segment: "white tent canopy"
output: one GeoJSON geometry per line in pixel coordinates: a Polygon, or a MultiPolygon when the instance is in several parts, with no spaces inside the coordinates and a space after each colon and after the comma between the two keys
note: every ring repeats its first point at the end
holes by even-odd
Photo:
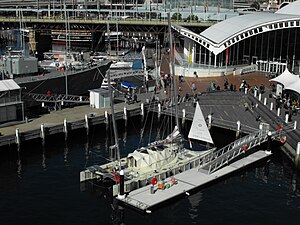
{"type": "Polygon", "coordinates": [[[292,74],[287,68],[286,68],[284,72],[280,75],[275,78],[274,78],[269,81],[274,81],[280,83],[285,86],[283,87],[286,89],[288,89],[288,86],[293,84],[299,80],[299,76],[297,75],[292,74]]]}
{"type": "Polygon", "coordinates": [[[286,87],[284,88],[287,90],[291,90],[297,92],[299,95],[300,93],[300,80],[298,77],[298,81],[294,82],[290,84],[286,87]]]}

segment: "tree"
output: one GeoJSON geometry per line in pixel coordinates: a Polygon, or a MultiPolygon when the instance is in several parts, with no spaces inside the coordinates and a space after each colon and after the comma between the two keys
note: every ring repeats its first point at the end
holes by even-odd
{"type": "Polygon", "coordinates": [[[182,16],[181,13],[174,13],[171,18],[173,20],[182,20],[182,16]]]}
{"type": "Polygon", "coordinates": [[[187,21],[198,21],[198,17],[195,15],[191,15],[187,17],[187,21]]]}

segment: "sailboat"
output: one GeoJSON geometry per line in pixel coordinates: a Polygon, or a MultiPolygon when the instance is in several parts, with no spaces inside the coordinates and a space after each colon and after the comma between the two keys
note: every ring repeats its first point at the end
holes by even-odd
{"type": "MultiPolygon", "coordinates": [[[[56,94],[66,94],[66,89],[68,89],[68,94],[75,95],[82,95],[88,93],[88,90],[99,88],[107,71],[111,64],[111,60],[107,60],[97,63],[88,63],[86,59],[84,62],[79,62],[74,59],[79,57],[74,52],[64,53],[53,52],[47,56],[46,52],[44,56],[51,57],[51,60],[44,60],[39,63],[37,58],[25,53],[25,41],[21,32],[20,34],[21,42],[21,51],[19,50],[15,51],[10,49],[5,56],[1,58],[0,63],[2,65],[2,72],[5,79],[13,79],[22,88],[22,92],[45,94],[48,90],[56,94]]],[[[67,38],[68,29],[68,24],[66,24],[66,49],[69,50],[69,46],[67,38]]],[[[21,22],[20,24],[20,31],[24,31],[21,22]]],[[[20,10],[20,22],[23,16],[20,10]]]]}
{"type": "MultiPolygon", "coordinates": [[[[175,109],[176,123],[172,133],[170,134],[164,139],[153,142],[144,147],[142,147],[127,155],[126,157],[120,158],[120,152],[117,153],[117,159],[111,162],[101,165],[95,165],[87,168],[80,172],[80,182],[82,182],[95,179],[101,182],[111,181],[114,183],[113,188],[113,195],[118,195],[118,183],[120,182],[119,175],[121,170],[123,171],[125,180],[124,185],[124,189],[126,193],[151,183],[153,179],[162,180],[166,178],[196,167],[200,164],[201,157],[202,157],[215,149],[211,149],[204,151],[193,151],[183,147],[182,136],[180,132],[177,103],[174,104],[175,109]]],[[[204,118],[198,103],[195,112],[194,121],[191,127],[190,138],[213,143],[204,118]],[[197,127],[201,128],[199,134],[197,127]]],[[[113,117],[113,122],[115,137],[115,142],[114,149],[118,151],[118,142],[116,125],[113,117]]],[[[175,81],[175,76],[173,72],[173,81],[175,81]]],[[[174,71],[174,66],[175,65],[171,65],[173,69],[170,71],[174,71]]],[[[170,34],[170,43],[172,43],[172,39],[170,34]]],[[[169,26],[169,31],[171,31],[170,24],[169,26]]],[[[114,113],[112,109],[112,114],[114,113]]]]}

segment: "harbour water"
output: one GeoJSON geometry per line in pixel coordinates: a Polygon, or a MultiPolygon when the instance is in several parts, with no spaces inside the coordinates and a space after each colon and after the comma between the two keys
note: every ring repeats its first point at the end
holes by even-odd
{"type": "MultiPolygon", "coordinates": [[[[83,192],[79,182],[79,173],[85,166],[105,161],[109,156],[108,148],[110,144],[111,130],[104,125],[91,128],[88,138],[84,130],[69,133],[67,143],[61,135],[46,139],[46,146],[42,147],[40,142],[23,143],[19,152],[12,146],[0,151],[0,213],[1,223],[6,225],[15,224],[71,225],[82,224],[100,225],[113,224],[234,224],[290,224],[299,224],[300,214],[300,179],[299,172],[293,170],[290,163],[279,150],[274,148],[275,153],[269,161],[265,161],[224,180],[199,191],[188,197],[171,202],[150,214],[144,215],[127,208],[123,209],[116,206],[106,191],[96,186],[89,187],[83,192]]],[[[134,150],[139,144],[142,125],[139,118],[131,118],[125,130],[124,121],[119,121],[119,136],[122,156],[134,150]]],[[[219,147],[229,142],[235,138],[235,133],[218,129],[213,129],[212,134],[215,143],[219,147]]],[[[158,127],[169,125],[156,122],[152,129],[152,141],[157,134],[158,127]]],[[[149,123],[145,129],[144,144],[148,143],[150,128],[149,123]]]]}

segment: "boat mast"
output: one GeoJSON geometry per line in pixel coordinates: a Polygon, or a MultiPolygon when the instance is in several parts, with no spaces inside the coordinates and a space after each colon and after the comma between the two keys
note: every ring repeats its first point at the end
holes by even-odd
{"type": "Polygon", "coordinates": [[[171,21],[170,17],[170,13],[168,13],[168,27],[169,37],[170,55],[170,66],[173,86],[174,99],[175,109],[175,119],[176,125],[180,133],[180,131],[181,131],[179,123],[178,110],[178,98],[177,89],[175,72],[174,59],[173,43],[172,34],[171,21]]]}
{"type": "MultiPolygon", "coordinates": [[[[117,125],[115,120],[114,107],[113,94],[111,86],[110,71],[110,69],[108,69],[107,73],[108,89],[110,97],[111,111],[112,115],[113,129],[115,142],[115,146],[114,147],[117,155],[117,159],[120,165],[120,156],[119,145],[118,138],[117,125]]],[[[110,42],[110,32],[109,23],[107,23],[107,27],[108,41],[108,46],[109,50],[111,49],[110,42]]]]}

